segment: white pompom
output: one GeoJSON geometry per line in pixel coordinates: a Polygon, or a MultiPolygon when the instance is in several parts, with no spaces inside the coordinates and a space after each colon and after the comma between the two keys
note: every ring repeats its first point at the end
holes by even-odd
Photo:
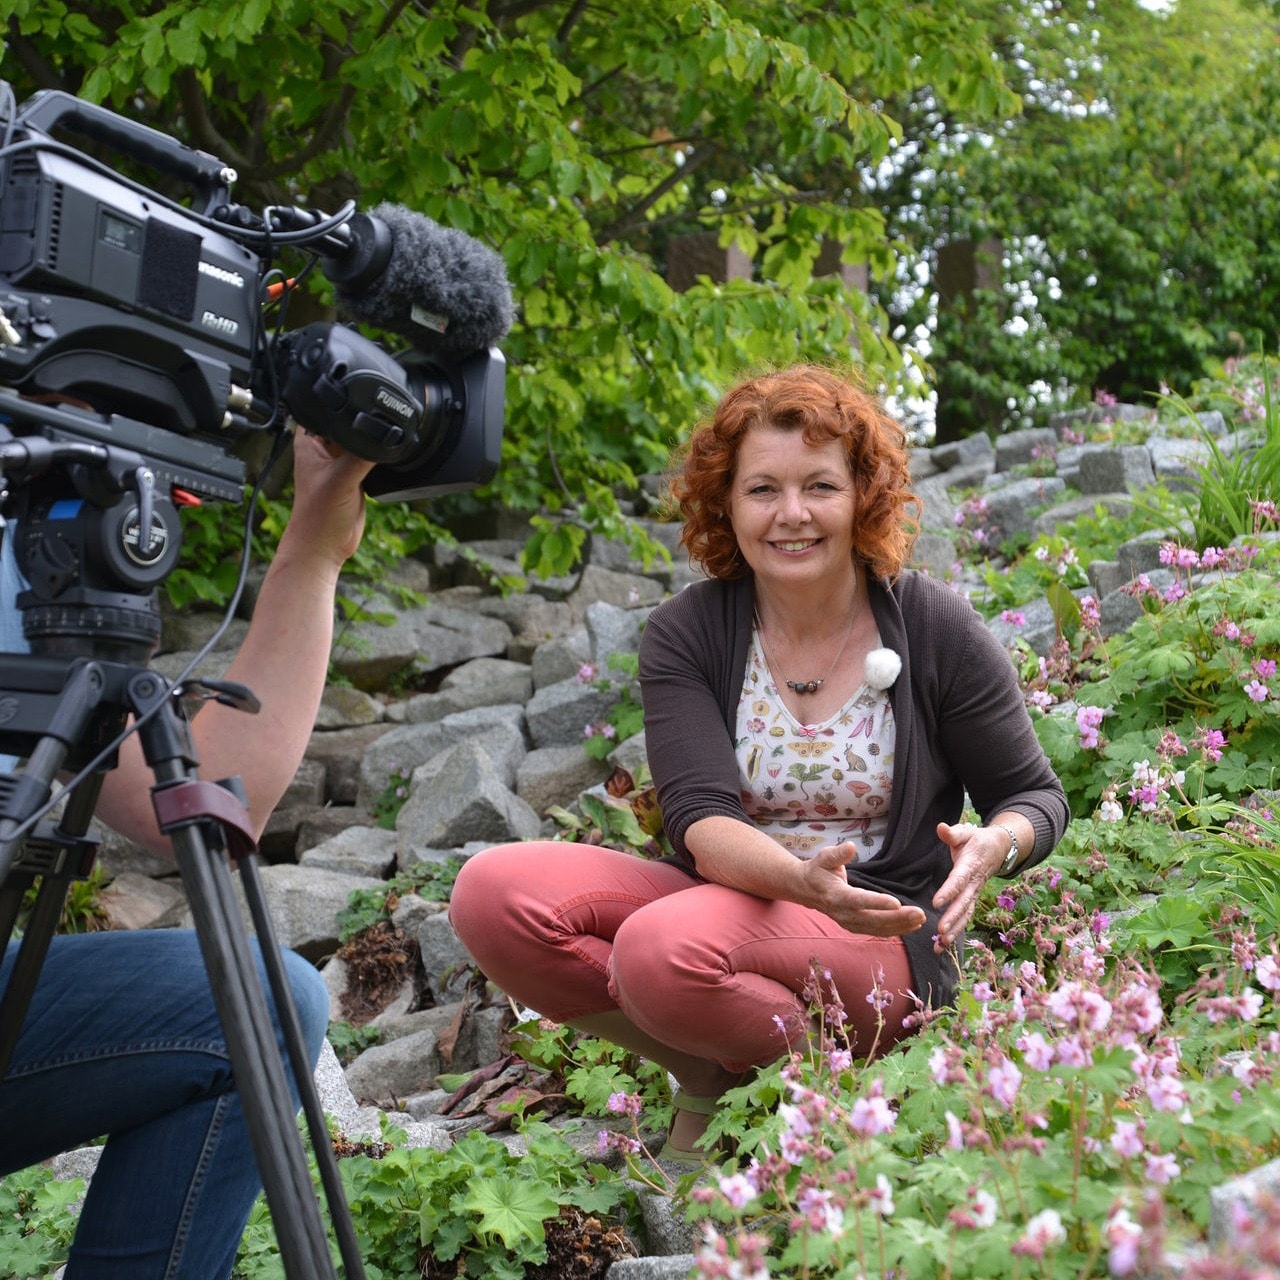
{"type": "Polygon", "coordinates": [[[889,688],[897,678],[901,670],[901,658],[897,652],[888,648],[879,648],[867,653],[864,665],[865,683],[873,689],[881,690],[889,688]]]}

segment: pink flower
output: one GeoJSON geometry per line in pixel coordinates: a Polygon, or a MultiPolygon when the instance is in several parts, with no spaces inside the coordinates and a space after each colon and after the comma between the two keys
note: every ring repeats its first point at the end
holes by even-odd
{"type": "Polygon", "coordinates": [[[942,1085],[964,1082],[966,1078],[962,1063],[962,1054],[955,1048],[948,1049],[938,1046],[931,1052],[928,1062],[930,1072],[937,1084],[942,1085]]]}
{"type": "Polygon", "coordinates": [[[797,1197],[797,1204],[811,1228],[816,1231],[825,1232],[837,1237],[843,1233],[844,1225],[844,1212],[831,1191],[811,1186],[805,1188],[797,1197]]]}
{"type": "Polygon", "coordinates": [[[1076,720],[1080,736],[1080,744],[1082,748],[1089,749],[1096,748],[1099,744],[1099,729],[1106,714],[1105,708],[1087,706],[1082,706],[1077,709],[1076,720]]]}
{"type": "Polygon", "coordinates": [[[1151,1104],[1155,1109],[1172,1113],[1180,1111],[1187,1104],[1187,1097],[1184,1086],[1176,1077],[1168,1075],[1155,1075],[1147,1080],[1147,1093],[1151,1104]]]}
{"type": "Polygon", "coordinates": [[[1103,801],[1100,805],[1098,811],[1099,820],[1109,823],[1120,822],[1123,818],[1123,810],[1119,803],[1113,797],[1103,801]]]}
{"type": "Polygon", "coordinates": [[[1244,690],[1250,699],[1256,702],[1260,703],[1266,700],[1269,695],[1269,688],[1255,679],[1244,686],[1244,690]]]}
{"type": "Polygon", "coordinates": [[[1186,548],[1171,542],[1164,542],[1159,549],[1159,558],[1162,564],[1185,568],[1195,568],[1199,563],[1199,558],[1194,549],[1186,548]]]}
{"type": "Polygon", "coordinates": [[[1236,1057],[1230,1065],[1230,1070],[1233,1077],[1246,1087],[1253,1087],[1258,1069],[1258,1064],[1250,1057],[1236,1057]]]}
{"type": "Polygon", "coordinates": [[[1043,1072],[1048,1070],[1053,1064],[1054,1056],[1053,1048],[1040,1032],[1031,1032],[1020,1037],[1017,1042],[1017,1047],[1022,1050],[1026,1064],[1034,1070],[1043,1072]]]}
{"type": "Polygon", "coordinates": [[[993,1226],[997,1218],[998,1206],[995,1197],[988,1192],[980,1189],[975,1192],[972,1199],[971,1210],[976,1227],[987,1228],[993,1226]]]}
{"type": "Polygon", "coordinates": [[[743,1173],[736,1173],[729,1176],[721,1176],[718,1181],[719,1189],[733,1209],[742,1209],[754,1199],[757,1193],[757,1189],[743,1173]]]}
{"type": "Polygon", "coordinates": [[[883,1218],[888,1218],[893,1214],[895,1207],[891,1185],[884,1174],[878,1174],[876,1180],[876,1187],[868,1192],[868,1202],[873,1211],[883,1218]]]}
{"type": "Polygon", "coordinates": [[[803,1109],[792,1104],[786,1103],[779,1103],[778,1112],[784,1123],[786,1133],[794,1137],[807,1137],[813,1133],[813,1126],[803,1109]]]}
{"type": "Polygon", "coordinates": [[[1192,745],[1200,749],[1208,761],[1217,762],[1222,758],[1222,749],[1226,744],[1226,737],[1221,731],[1214,729],[1199,730],[1192,740],[1192,745]]]}
{"type": "Polygon", "coordinates": [[[865,997],[865,1002],[877,1009],[882,1011],[890,1007],[894,1001],[894,993],[876,985],[865,997]]]}
{"type": "Polygon", "coordinates": [[[1267,680],[1273,677],[1276,673],[1277,665],[1274,660],[1266,659],[1258,659],[1253,664],[1253,669],[1263,680],[1267,680]]]}
{"type": "Polygon", "coordinates": [[[1105,1234],[1109,1247],[1108,1266],[1112,1275],[1121,1277],[1131,1275],[1137,1269],[1139,1245],[1142,1237],[1142,1227],[1132,1219],[1126,1209],[1120,1208],[1108,1219],[1105,1234]]]}
{"type": "Polygon", "coordinates": [[[896,1122],[896,1116],[883,1097],[877,1095],[869,1098],[860,1097],[855,1101],[850,1113],[850,1125],[856,1132],[870,1136],[891,1132],[896,1122]]]}
{"type": "Polygon", "coordinates": [[[1029,1220],[1023,1236],[1011,1246],[1011,1251],[1016,1254],[1027,1255],[1042,1259],[1047,1248],[1066,1239],[1066,1232],[1059,1214],[1055,1210],[1047,1209],[1042,1211],[1029,1220]]]}
{"type": "Polygon", "coordinates": [[[1146,1176],[1148,1180],[1158,1185],[1166,1185],[1181,1173],[1181,1169],[1173,1154],[1149,1154],[1146,1163],[1146,1176]]]}
{"type": "Polygon", "coordinates": [[[1124,988],[1117,998],[1116,1005],[1117,1020],[1124,1024],[1119,1037],[1121,1045],[1129,1045],[1138,1036],[1145,1036],[1156,1030],[1163,1021],[1163,1010],[1157,991],[1145,982],[1135,981],[1124,988]]]}
{"type": "Polygon", "coordinates": [[[1280,960],[1275,953],[1261,956],[1255,965],[1255,976],[1259,984],[1266,989],[1273,992],[1280,991],[1280,960]]]}
{"type": "Polygon", "coordinates": [[[1255,1020],[1261,1011],[1263,1002],[1260,994],[1251,988],[1242,992],[1237,998],[1235,1012],[1237,1017],[1242,1021],[1249,1022],[1255,1020]]]}
{"type": "Polygon", "coordinates": [[[1022,1075],[1016,1065],[1007,1058],[1003,1058],[988,1072],[985,1090],[994,1100],[1006,1108],[1011,1108],[1016,1098],[1022,1075]]]}
{"type": "Polygon", "coordinates": [[[1280,519],[1276,502],[1269,500],[1256,500],[1249,503],[1253,512],[1262,519],[1274,522],[1280,519]]]}
{"type": "Polygon", "coordinates": [[[1067,1026],[1079,1026],[1095,1032],[1103,1030],[1109,1023],[1112,1011],[1110,1003],[1098,992],[1085,987],[1079,982],[1065,982],[1048,997],[1048,1009],[1054,1017],[1067,1026]]]}
{"type": "Polygon", "coordinates": [[[947,1146],[954,1150],[963,1150],[964,1144],[963,1126],[953,1112],[948,1109],[945,1113],[945,1118],[948,1128],[948,1135],[947,1146]]]}
{"type": "Polygon", "coordinates": [[[1138,1123],[1117,1119],[1109,1141],[1113,1149],[1120,1155],[1127,1158],[1134,1158],[1142,1154],[1144,1148],[1138,1123]]]}
{"type": "Polygon", "coordinates": [[[1073,1068],[1089,1066],[1092,1062],[1092,1050],[1082,1040],[1080,1034],[1072,1033],[1061,1036],[1057,1041],[1055,1051],[1056,1062],[1060,1065],[1073,1068]]]}
{"type": "Polygon", "coordinates": [[[852,1065],[853,1059],[851,1050],[843,1048],[833,1047],[827,1051],[827,1063],[830,1071],[837,1074],[849,1069],[852,1065]]]}

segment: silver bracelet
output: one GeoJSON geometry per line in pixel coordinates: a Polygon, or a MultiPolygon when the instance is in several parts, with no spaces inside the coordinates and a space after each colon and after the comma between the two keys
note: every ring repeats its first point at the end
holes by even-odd
{"type": "Polygon", "coordinates": [[[1001,876],[1007,878],[1012,876],[1016,871],[1020,858],[1019,842],[1016,833],[1011,826],[997,823],[999,829],[1007,833],[1010,839],[1010,848],[997,873],[1001,876]]]}

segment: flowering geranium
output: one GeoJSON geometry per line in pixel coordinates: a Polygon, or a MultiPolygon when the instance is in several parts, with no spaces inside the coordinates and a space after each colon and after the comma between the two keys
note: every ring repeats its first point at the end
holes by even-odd
{"type": "Polygon", "coordinates": [[[1076,928],[1043,963],[1005,961],[981,943],[972,943],[968,987],[956,1012],[927,1015],[923,1030],[885,1057],[832,1070],[831,1042],[842,1038],[838,1001],[827,995],[815,1013],[813,1042],[753,1085],[758,1096],[779,1095],[772,1117],[741,1135],[735,1169],[692,1194],[706,1238],[695,1275],[702,1280],[733,1274],[730,1264],[759,1257],[761,1235],[772,1233],[767,1274],[810,1279],[881,1275],[1017,1280],[1160,1274],[1171,1256],[1198,1249],[1206,1172],[1219,1179],[1228,1153],[1246,1168],[1280,1154],[1280,1022],[1277,1010],[1280,958],[1274,945],[1261,950],[1246,923],[1235,917],[1222,926],[1224,965],[1207,969],[1197,987],[1166,1009],[1155,974],[1107,945],[1105,929],[1076,928]],[[1246,1071],[1231,1048],[1242,1022],[1207,1017],[1216,1000],[1266,1026],[1253,1035],[1246,1071]]]}

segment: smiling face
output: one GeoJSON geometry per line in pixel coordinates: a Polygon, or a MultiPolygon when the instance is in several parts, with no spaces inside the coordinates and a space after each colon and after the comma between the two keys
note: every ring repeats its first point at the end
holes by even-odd
{"type": "Polygon", "coordinates": [[[846,585],[853,574],[853,485],[841,443],[835,439],[819,445],[807,445],[800,431],[756,426],[747,431],[740,445],[730,494],[729,517],[741,551],[756,578],[758,587],[791,590],[810,586],[833,592],[846,585]]]}

